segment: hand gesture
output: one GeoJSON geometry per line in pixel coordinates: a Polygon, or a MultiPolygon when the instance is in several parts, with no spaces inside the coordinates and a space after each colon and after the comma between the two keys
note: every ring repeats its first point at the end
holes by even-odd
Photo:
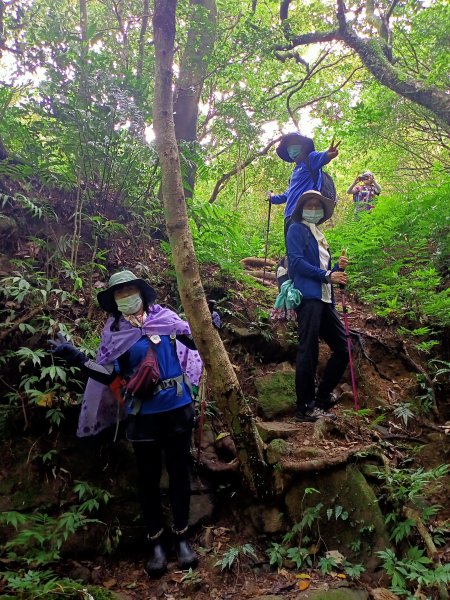
{"type": "Polygon", "coordinates": [[[270,202],[272,198],[273,193],[271,192],[273,191],[268,191],[267,194],[267,200],[270,202]]]}
{"type": "Polygon", "coordinates": [[[84,354],[69,342],[66,339],[61,333],[57,333],[57,339],[48,341],[49,345],[51,346],[49,352],[60,358],[68,363],[72,365],[80,365],[85,363],[88,359],[84,354]]]}
{"type": "Polygon", "coordinates": [[[341,143],[341,140],[335,142],[334,136],[331,143],[327,151],[328,155],[331,159],[333,159],[338,156],[339,152],[338,148],[341,143]]]}

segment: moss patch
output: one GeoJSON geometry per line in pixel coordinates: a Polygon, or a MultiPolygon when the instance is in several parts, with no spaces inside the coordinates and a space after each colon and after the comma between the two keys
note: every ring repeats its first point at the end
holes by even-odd
{"type": "Polygon", "coordinates": [[[286,511],[292,524],[300,521],[305,508],[314,506],[321,502],[323,506],[320,513],[320,532],[329,550],[338,549],[351,562],[363,563],[369,571],[377,568],[379,561],[375,554],[379,550],[383,550],[390,545],[383,517],[377,499],[373,490],[357,467],[351,465],[335,471],[328,471],[303,477],[292,485],[285,498],[286,511]],[[305,490],[308,486],[316,489],[321,493],[305,495],[305,490]],[[329,519],[327,513],[328,509],[333,510],[329,519]],[[359,550],[355,550],[356,543],[359,543],[359,550]]]}
{"type": "Polygon", "coordinates": [[[294,412],[296,399],[295,390],[295,373],[278,372],[256,379],[255,383],[258,393],[258,408],[265,418],[270,419],[294,412]]]}

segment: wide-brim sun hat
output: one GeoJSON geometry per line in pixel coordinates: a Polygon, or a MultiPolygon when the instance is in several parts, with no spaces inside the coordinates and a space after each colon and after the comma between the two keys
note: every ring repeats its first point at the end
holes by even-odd
{"type": "Polygon", "coordinates": [[[324,196],[319,192],[314,190],[310,190],[302,194],[299,198],[296,205],[291,217],[293,221],[298,223],[302,221],[302,215],[304,206],[307,201],[312,198],[320,200],[322,204],[324,211],[324,217],[316,224],[320,224],[331,218],[334,211],[335,206],[335,202],[331,199],[324,196]]]}
{"type": "Polygon", "coordinates": [[[109,313],[113,313],[119,311],[114,296],[114,292],[118,289],[126,285],[135,285],[139,290],[145,303],[149,305],[153,304],[156,298],[156,293],[153,287],[143,279],[136,277],[130,270],[124,270],[110,276],[107,289],[100,292],[97,295],[98,302],[102,309],[109,313]]]}
{"type": "Polygon", "coordinates": [[[373,177],[373,173],[369,171],[364,172],[361,176],[361,178],[366,178],[373,177]]]}
{"type": "Polygon", "coordinates": [[[276,152],[281,159],[285,161],[291,163],[296,161],[290,157],[286,149],[291,145],[299,145],[303,146],[306,151],[306,155],[307,155],[314,150],[314,142],[309,138],[300,134],[299,132],[294,132],[284,135],[276,149],[276,152]]]}

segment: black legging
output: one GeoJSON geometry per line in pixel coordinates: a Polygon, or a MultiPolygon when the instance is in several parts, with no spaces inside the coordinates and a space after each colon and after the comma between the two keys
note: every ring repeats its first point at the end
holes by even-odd
{"type": "Polygon", "coordinates": [[[174,434],[157,441],[133,443],[137,464],[138,474],[138,492],[143,514],[144,521],[150,536],[155,535],[163,526],[160,492],[160,481],[162,469],[162,454],[164,450],[166,466],[169,478],[169,497],[171,505],[175,529],[181,532],[188,524],[190,500],[190,454],[191,430],[174,434]]]}
{"type": "Polygon", "coordinates": [[[296,365],[296,375],[295,379],[298,411],[305,412],[313,409],[316,400],[315,387],[315,378],[318,361],[319,349],[319,337],[323,339],[331,349],[332,353],[325,367],[317,393],[317,400],[326,399],[339,382],[347,366],[349,358],[345,330],[337,312],[332,305],[317,299],[303,299],[297,310],[299,340],[296,365]]]}

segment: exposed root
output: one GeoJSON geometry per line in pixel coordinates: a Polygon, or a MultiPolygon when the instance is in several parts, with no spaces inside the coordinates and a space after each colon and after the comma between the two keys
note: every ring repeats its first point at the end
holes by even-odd
{"type": "Polygon", "coordinates": [[[293,472],[306,472],[324,470],[348,463],[352,457],[361,452],[362,452],[366,455],[374,455],[379,457],[380,455],[373,446],[354,448],[342,451],[336,456],[326,457],[304,461],[283,460],[281,464],[284,471],[293,472]]]}

